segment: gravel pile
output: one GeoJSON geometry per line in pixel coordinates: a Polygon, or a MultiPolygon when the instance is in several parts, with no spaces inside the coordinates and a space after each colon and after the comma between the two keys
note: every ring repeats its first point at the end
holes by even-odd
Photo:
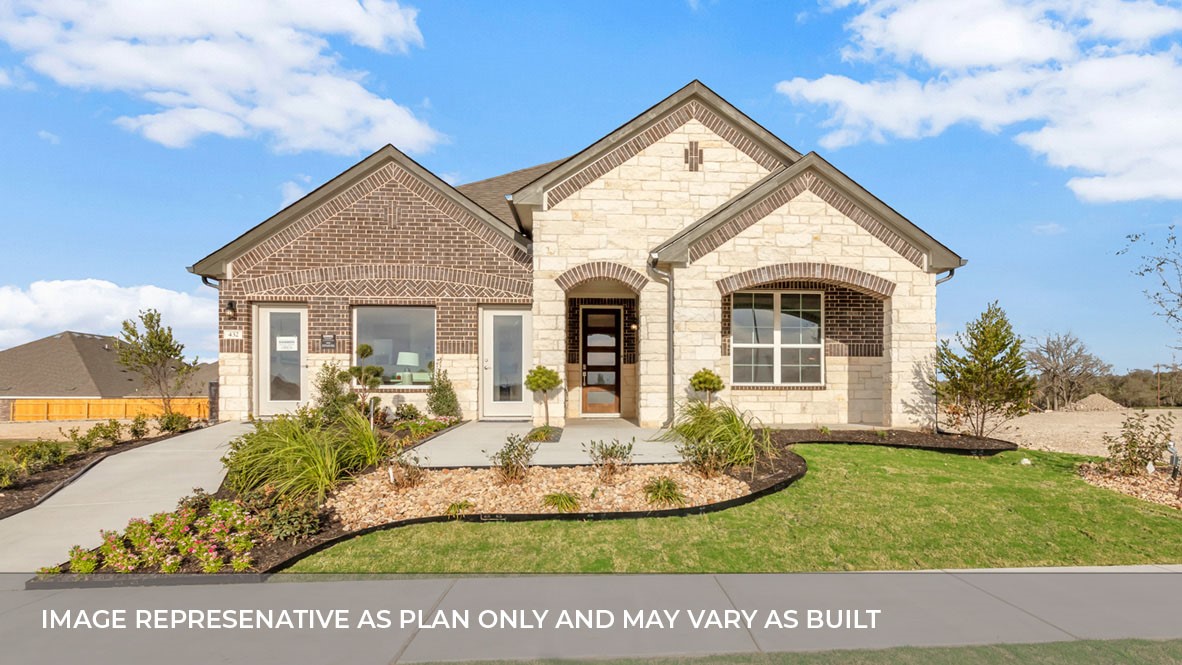
{"type": "Polygon", "coordinates": [[[353,530],[398,520],[446,514],[449,505],[467,500],[472,503],[470,513],[544,513],[556,511],[543,505],[543,495],[565,491],[579,496],[579,512],[639,511],[669,508],[648,504],[643,489],[645,482],[657,476],[668,476],[674,479],[685,496],[687,507],[719,502],[748,494],[750,490],[747,483],[726,475],[705,479],[686,470],[682,465],[638,465],[627,468],[610,485],[601,483],[592,467],[531,467],[524,483],[505,485],[500,483],[493,469],[466,469],[425,470],[423,481],[414,488],[399,489],[390,482],[384,468],[360,477],[331,498],[327,504],[348,529],[353,530]]]}
{"type": "Polygon", "coordinates": [[[1071,404],[1064,408],[1064,411],[1077,412],[1097,412],[1122,411],[1127,408],[1099,393],[1094,393],[1071,404]]]}

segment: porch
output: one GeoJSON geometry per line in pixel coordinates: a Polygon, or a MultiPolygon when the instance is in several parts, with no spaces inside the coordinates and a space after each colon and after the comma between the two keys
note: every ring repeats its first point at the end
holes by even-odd
{"type": "MultiPolygon", "coordinates": [[[[681,461],[673,443],[655,440],[661,430],[640,427],[632,421],[619,418],[573,418],[567,420],[559,441],[539,444],[532,464],[543,466],[564,466],[589,464],[590,460],[583,446],[593,441],[618,439],[623,443],[634,439],[633,464],[677,463],[681,461]]],[[[443,433],[421,445],[413,451],[422,466],[428,468],[485,467],[491,466],[489,455],[500,449],[509,435],[525,436],[533,427],[528,421],[471,421],[443,433]]]]}

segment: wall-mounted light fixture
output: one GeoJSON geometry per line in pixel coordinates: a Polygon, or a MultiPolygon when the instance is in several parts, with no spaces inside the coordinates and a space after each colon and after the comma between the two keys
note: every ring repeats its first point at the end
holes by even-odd
{"type": "Polygon", "coordinates": [[[227,318],[232,319],[236,318],[237,311],[236,306],[236,301],[232,300],[226,301],[224,310],[227,318]]]}
{"type": "Polygon", "coordinates": [[[629,327],[631,331],[637,331],[638,329],[638,324],[634,323],[631,323],[629,327]]]}

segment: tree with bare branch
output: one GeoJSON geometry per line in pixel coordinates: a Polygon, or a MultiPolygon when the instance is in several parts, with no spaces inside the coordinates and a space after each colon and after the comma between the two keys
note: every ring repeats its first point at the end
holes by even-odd
{"type": "Polygon", "coordinates": [[[1039,392],[1044,407],[1056,410],[1077,400],[1102,376],[1112,371],[1110,366],[1088,351],[1086,345],[1074,334],[1067,332],[1048,335],[1042,339],[1034,338],[1032,348],[1026,352],[1026,358],[1031,368],[1038,374],[1039,392]]]}

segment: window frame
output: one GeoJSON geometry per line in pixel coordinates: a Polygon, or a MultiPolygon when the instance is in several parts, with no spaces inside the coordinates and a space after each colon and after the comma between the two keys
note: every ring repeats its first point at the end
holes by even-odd
{"type": "MultiPolygon", "coordinates": [[[[358,338],[358,312],[365,309],[375,310],[380,309],[427,309],[431,310],[433,335],[432,344],[433,362],[438,363],[439,356],[438,347],[438,308],[434,305],[396,305],[374,304],[351,305],[352,335],[352,346],[350,352],[350,366],[354,365],[357,360],[357,349],[361,343],[358,338]]],[[[429,387],[429,384],[413,384],[387,383],[383,382],[376,390],[387,391],[421,391],[429,387]]],[[[351,383],[352,387],[359,388],[360,384],[354,379],[351,383]]]]}
{"type": "Polygon", "coordinates": [[[759,290],[743,290],[732,293],[729,304],[731,324],[730,337],[730,376],[732,386],[748,388],[807,388],[824,387],[826,383],[825,335],[826,329],[826,309],[824,291],[818,290],[780,290],[763,289],[759,290]],[[781,318],[782,295],[817,295],[820,300],[820,321],[819,342],[815,344],[788,344],[782,342],[781,318]],[[770,344],[741,343],[736,341],[734,314],[735,296],[749,294],[773,294],[772,314],[772,326],[773,338],[770,344]],[[760,349],[770,347],[773,351],[773,381],[769,383],[735,381],[735,362],[737,348],[760,349]],[[782,353],[783,349],[815,349],[819,350],[820,366],[820,382],[782,382],[782,353]]]}

